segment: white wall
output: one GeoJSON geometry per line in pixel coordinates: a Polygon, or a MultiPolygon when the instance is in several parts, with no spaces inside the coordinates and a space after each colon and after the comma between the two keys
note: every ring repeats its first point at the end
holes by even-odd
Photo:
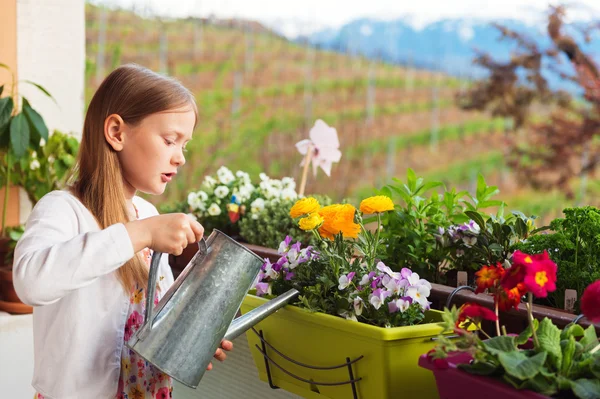
{"type": "Polygon", "coordinates": [[[85,55],[85,5],[83,0],[17,0],[17,60],[19,80],[30,80],[45,87],[56,100],[57,104],[29,84],[20,83],[19,91],[27,97],[31,104],[44,118],[50,130],[57,129],[66,132],[75,133],[80,136],[83,123],[85,55]]]}
{"type": "MultiPolygon", "coordinates": [[[[81,137],[84,115],[85,35],[85,4],[83,0],[17,0],[17,62],[19,85],[19,91],[43,117],[50,131],[55,129],[81,137]],[[53,96],[56,103],[32,85],[21,81],[28,80],[41,85],[53,96]]],[[[20,203],[20,222],[24,224],[31,210],[31,204],[23,190],[21,190],[20,203]]]]}

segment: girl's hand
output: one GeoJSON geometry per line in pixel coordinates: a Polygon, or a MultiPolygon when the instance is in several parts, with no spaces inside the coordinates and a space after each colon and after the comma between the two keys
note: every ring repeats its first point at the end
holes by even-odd
{"type": "MultiPolygon", "coordinates": [[[[221,343],[221,348],[218,348],[215,353],[214,357],[221,362],[225,360],[227,356],[225,352],[226,351],[230,351],[234,348],[232,342],[225,340],[224,339],[221,343]]],[[[213,367],[212,363],[209,363],[207,370],[211,370],[213,367]]]]}
{"type": "Polygon", "coordinates": [[[140,220],[136,220],[125,224],[133,244],[135,254],[146,247],[159,252],[180,255],[188,245],[197,242],[202,238],[204,231],[202,225],[188,215],[181,213],[175,213],[155,216],[140,220]]]}

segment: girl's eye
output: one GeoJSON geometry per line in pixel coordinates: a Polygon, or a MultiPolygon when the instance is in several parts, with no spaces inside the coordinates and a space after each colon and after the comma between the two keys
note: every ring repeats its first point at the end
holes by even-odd
{"type": "Polygon", "coordinates": [[[168,145],[174,145],[175,143],[175,142],[171,140],[165,139],[165,143],[168,145]]]}

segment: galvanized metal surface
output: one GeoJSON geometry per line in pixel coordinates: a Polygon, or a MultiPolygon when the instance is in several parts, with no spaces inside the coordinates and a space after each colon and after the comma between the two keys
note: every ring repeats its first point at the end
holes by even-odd
{"type": "MultiPolygon", "coordinates": [[[[127,345],[144,358],[170,376],[190,387],[196,387],[204,375],[205,370],[236,314],[244,297],[254,281],[263,263],[262,259],[218,230],[214,230],[204,245],[200,244],[200,250],[166,293],[154,311],[152,304],[147,305],[145,324],[130,340],[127,345]]],[[[148,298],[153,298],[156,284],[156,274],[160,257],[160,253],[154,253],[151,266],[148,289],[148,298]]],[[[268,309],[272,312],[277,309],[268,309]]]]}

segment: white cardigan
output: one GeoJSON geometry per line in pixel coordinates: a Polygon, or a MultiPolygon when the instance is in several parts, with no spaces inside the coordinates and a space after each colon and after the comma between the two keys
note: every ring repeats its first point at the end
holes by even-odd
{"type": "MultiPolygon", "coordinates": [[[[15,250],[13,270],[14,285],[17,293],[22,301],[33,306],[34,366],[33,387],[47,399],[115,398],[121,363],[121,351],[124,345],[124,331],[129,304],[129,297],[122,288],[115,271],[134,256],[133,246],[124,224],[115,224],[101,231],[92,213],[69,191],[54,191],[43,197],[35,206],[26,224],[26,229],[15,250]]],[[[163,255],[158,275],[165,277],[159,283],[164,293],[173,282],[173,276],[168,263],[168,256],[163,255]]],[[[139,219],[159,214],[154,206],[141,198],[135,196],[133,201],[139,212],[139,219]]]]}

